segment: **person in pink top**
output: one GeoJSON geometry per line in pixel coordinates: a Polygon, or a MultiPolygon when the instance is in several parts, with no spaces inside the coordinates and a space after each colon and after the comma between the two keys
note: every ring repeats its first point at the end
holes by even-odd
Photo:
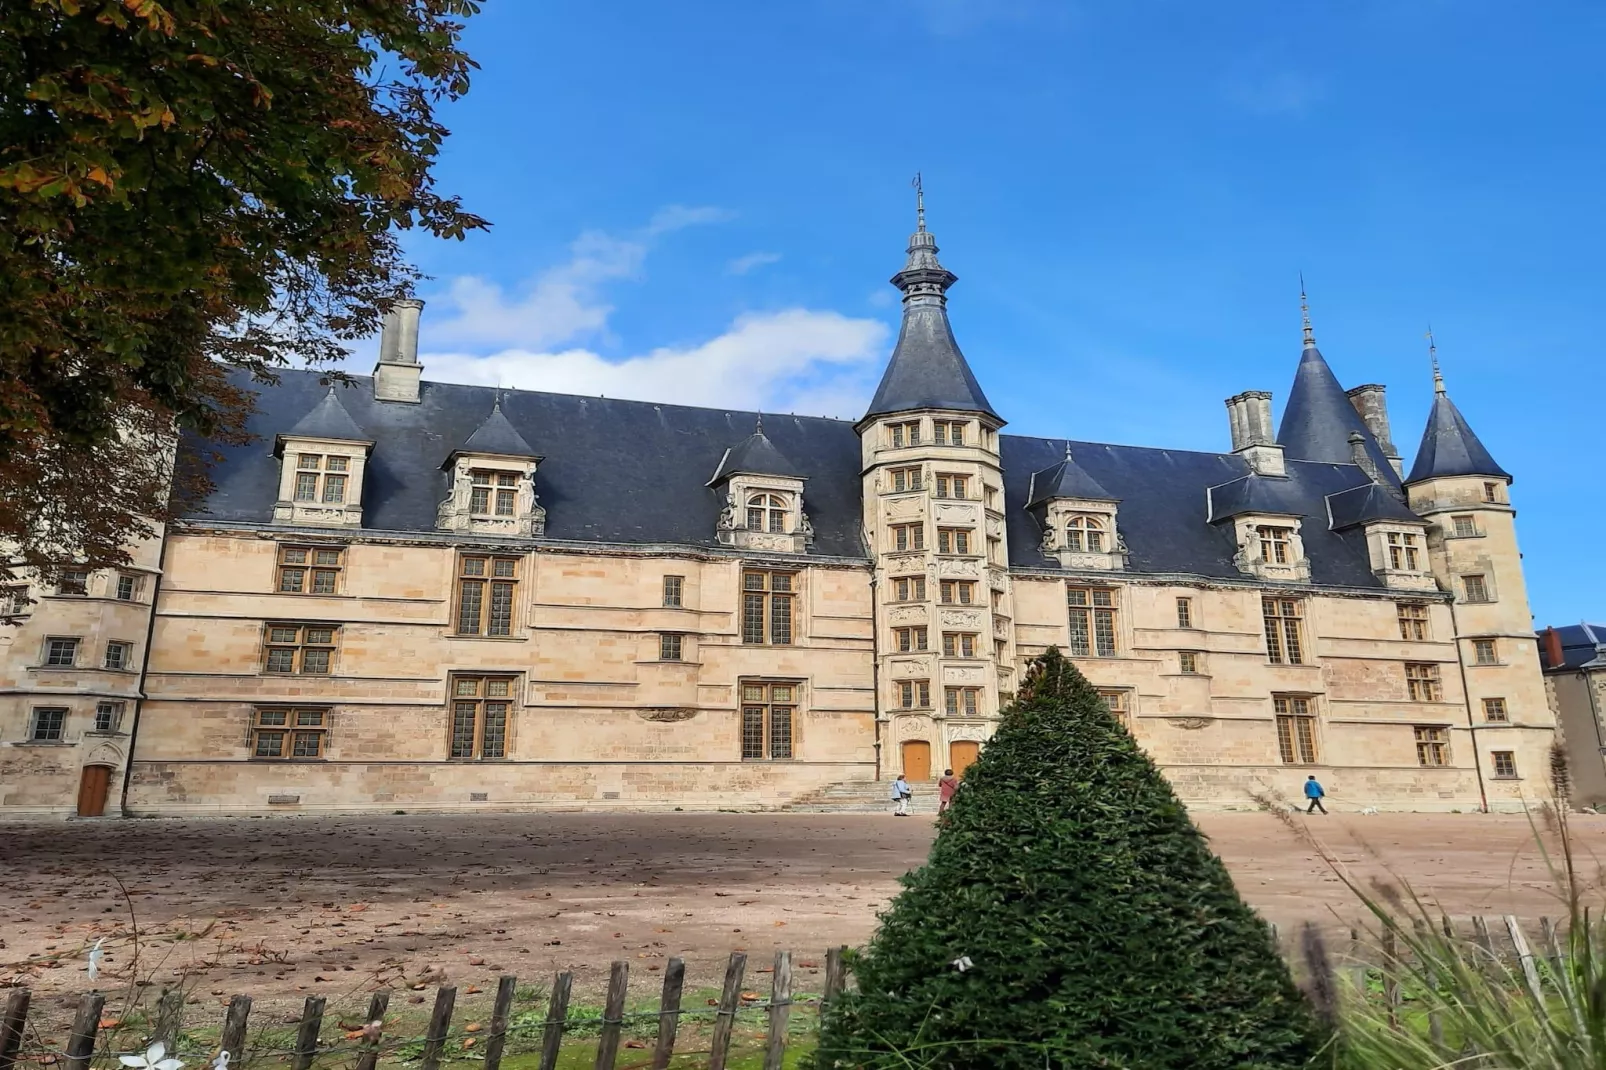
{"type": "Polygon", "coordinates": [[[943,775],[939,780],[939,814],[947,809],[960,783],[959,778],[955,776],[952,769],[945,769],[943,775]]]}

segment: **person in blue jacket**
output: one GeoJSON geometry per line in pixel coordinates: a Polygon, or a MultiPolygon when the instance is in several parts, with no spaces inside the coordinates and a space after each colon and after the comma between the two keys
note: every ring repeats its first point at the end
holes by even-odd
{"type": "Polygon", "coordinates": [[[1314,775],[1310,775],[1304,785],[1304,793],[1309,802],[1306,813],[1309,814],[1319,810],[1323,815],[1328,814],[1322,802],[1325,795],[1325,791],[1314,775]]]}

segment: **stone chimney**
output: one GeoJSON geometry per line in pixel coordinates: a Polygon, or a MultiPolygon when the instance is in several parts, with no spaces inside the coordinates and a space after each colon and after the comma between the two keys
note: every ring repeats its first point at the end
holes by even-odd
{"type": "Polygon", "coordinates": [[[382,326],[379,359],[374,372],[374,390],[376,400],[415,403],[419,402],[419,383],[422,370],[418,360],[418,336],[420,315],[425,302],[417,299],[404,298],[395,300],[385,314],[382,326]]]}
{"type": "Polygon", "coordinates": [[[1381,384],[1364,384],[1347,391],[1346,395],[1366,426],[1378,443],[1397,475],[1403,475],[1403,464],[1396,448],[1392,442],[1385,395],[1386,387],[1381,384]]]}
{"type": "Polygon", "coordinates": [[[1254,472],[1263,475],[1282,476],[1286,474],[1282,447],[1276,443],[1272,428],[1271,405],[1272,394],[1267,391],[1247,391],[1226,400],[1234,453],[1244,457],[1254,472]]]}

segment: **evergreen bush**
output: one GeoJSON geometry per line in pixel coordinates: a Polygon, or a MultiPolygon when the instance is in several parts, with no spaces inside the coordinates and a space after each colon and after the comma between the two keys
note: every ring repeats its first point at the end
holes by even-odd
{"type": "Polygon", "coordinates": [[[908,875],[868,946],[851,959],[857,986],[826,1010],[816,1068],[1121,1068],[1125,1070],[1273,1070],[1306,1066],[1325,1045],[1324,1031],[1293,982],[1265,924],[1239,898],[1227,872],[1166,782],[1086,679],[1053,648],[1033,663],[1020,692],[943,817],[927,865],[908,875]]]}

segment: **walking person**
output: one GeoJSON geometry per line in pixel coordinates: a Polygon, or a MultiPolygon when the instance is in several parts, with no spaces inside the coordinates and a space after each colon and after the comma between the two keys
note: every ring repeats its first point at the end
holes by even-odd
{"type": "Polygon", "coordinates": [[[952,769],[945,769],[943,775],[939,781],[939,814],[943,813],[950,805],[960,783],[959,778],[955,776],[952,769]]]}
{"type": "Polygon", "coordinates": [[[1304,793],[1309,802],[1306,812],[1308,814],[1319,811],[1324,815],[1328,814],[1321,800],[1325,797],[1325,791],[1314,775],[1309,775],[1304,785],[1304,793]]]}
{"type": "Polygon", "coordinates": [[[900,772],[892,785],[891,797],[895,804],[893,816],[909,816],[909,801],[913,794],[904,774],[900,772]]]}

